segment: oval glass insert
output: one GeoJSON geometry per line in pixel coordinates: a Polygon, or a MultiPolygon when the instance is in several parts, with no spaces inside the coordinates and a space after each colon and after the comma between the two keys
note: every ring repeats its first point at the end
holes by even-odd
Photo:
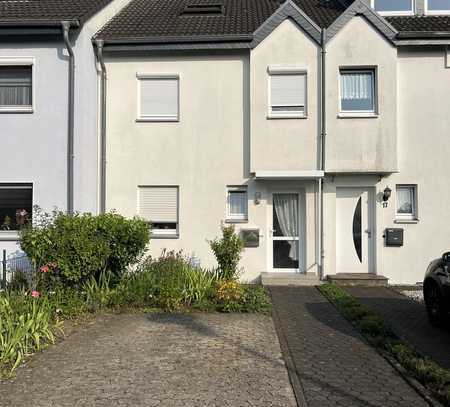
{"type": "Polygon", "coordinates": [[[362,216],[361,201],[361,197],[360,197],[357,204],[354,212],[353,221],[353,240],[355,249],[358,257],[362,264],[362,225],[361,220],[362,216]]]}

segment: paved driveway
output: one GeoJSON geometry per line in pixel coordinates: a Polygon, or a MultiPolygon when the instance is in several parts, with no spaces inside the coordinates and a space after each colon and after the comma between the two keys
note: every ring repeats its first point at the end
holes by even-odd
{"type": "Polygon", "coordinates": [[[16,380],[0,383],[0,403],[2,407],[13,406],[54,407],[97,406],[166,406],[170,407],[233,406],[269,406],[296,407],[295,399],[281,355],[279,344],[271,317],[258,315],[194,314],[135,314],[131,315],[114,315],[99,317],[90,325],[78,330],[63,341],[44,352],[34,356],[28,366],[19,369],[16,380]]]}
{"type": "Polygon", "coordinates": [[[396,334],[409,343],[422,354],[430,357],[437,362],[443,367],[450,369],[450,330],[438,328],[434,327],[429,323],[424,305],[414,301],[403,295],[388,288],[382,287],[347,287],[348,292],[360,301],[381,315],[382,317],[396,334]]]}

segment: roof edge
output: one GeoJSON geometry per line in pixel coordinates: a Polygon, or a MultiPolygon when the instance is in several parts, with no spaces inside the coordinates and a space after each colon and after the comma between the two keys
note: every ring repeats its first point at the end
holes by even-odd
{"type": "Polygon", "coordinates": [[[327,44],[354,16],[362,15],[383,35],[392,43],[394,42],[394,38],[397,36],[398,32],[391,24],[378,13],[361,0],[357,0],[349,6],[346,11],[345,11],[327,28],[326,39],[327,44]]]}

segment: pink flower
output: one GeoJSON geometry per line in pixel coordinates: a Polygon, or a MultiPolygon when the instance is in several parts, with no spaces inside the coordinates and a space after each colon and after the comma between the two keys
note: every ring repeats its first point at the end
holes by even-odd
{"type": "Polygon", "coordinates": [[[42,273],[47,273],[49,272],[49,268],[48,265],[45,265],[41,267],[40,270],[42,273]]]}
{"type": "Polygon", "coordinates": [[[31,296],[35,298],[39,297],[40,295],[41,294],[37,291],[32,291],[31,296]]]}

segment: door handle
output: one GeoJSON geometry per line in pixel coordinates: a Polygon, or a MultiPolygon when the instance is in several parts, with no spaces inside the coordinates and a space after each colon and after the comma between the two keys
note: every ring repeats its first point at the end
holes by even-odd
{"type": "Polygon", "coordinates": [[[368,234],[368,238],[371,238],[372,234],[371,230],[367,230],[369,229],[365,230],[365,234],[366,232],[368,234]]]}

